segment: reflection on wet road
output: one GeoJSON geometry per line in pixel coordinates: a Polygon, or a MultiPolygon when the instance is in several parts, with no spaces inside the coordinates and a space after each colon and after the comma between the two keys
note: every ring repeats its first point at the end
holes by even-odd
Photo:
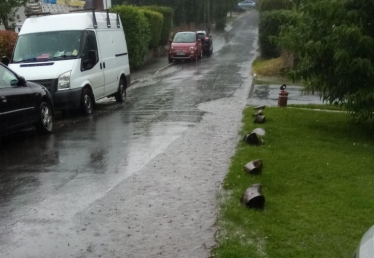
{"type": "Polygon", "coordinates": [[[158,257],[198,257],[209,252],[207,248],[191,246],[193,241],[213,241],[212,225],[200,226],[200,219],[193,219],[188,226],[192,230],[201,229],[200,238],[191,232],[172,240],[176,233],[170,228],[158,222],[153,225],[152,217],[167,217],[164,202],[176,195],[175,191],[183,189],[189,194],[178,201],[184,206],[177,209],[181,214],[175,216],[174,222],[183,227],[187,215],[194,217],[197,213],[205,214],[202,221],[214,221],[215,193],[226,168],[210,182],[206,182],[204,191],[199,193],[192,187],[199,184],[202,177],[192,171],[213,171],[213,176],[218,169],[211,166],[213,156],[219,159],[227,167],[236,142],[237,125],[239,126],[242,101],[246,98],[244,84],[249,78],[249,68],[255,52],[254,46],[257,35],[257,12],[251,12],[234,22],[232,30],[225,36],[227,41],[221,51],[196,63],[184,63],[173,66],[170,73],[157,75],[139,83],[129,90],[126,102],[122,105],[114,104],[112,100],[101,101],[98,105],[98,111],[91,117],[72,120],[59,119],[57,132],[52,135],[36,136],[33,130],[27,130],[5,137],[1,143],[0,156],[0,257],[156,257],[155,249],[168,243],[173,248],[158,257]],[[198,144],[202,133],[221,132],[215,143],[217,147],[209,146],[207,139],[202,140],[197,157],[187,158],[190,152],[189,145],[198,144]],[[136,245],[148,236],[161,237],[154,233],[157,227],[162,237],[174,233],[168,240],[160,238],[159,243],[150,243],[139,250],[136,245]],[[152,192],[148,198],[161,197],[143,206],[131,199],[139,198],[134,192],[143,190],[152,192]],[[140,215],[152,231],[126,242],[122,237],[129,238],[145,226],[136,223],[140,215]],[[161,177],[185,170],[191,170],[191,174],[184,173],[179,179],[156,181],[161,177]],[[113,201],[112,195],[116,196],[115,203],[108,211],[114,211],[114,215],[97,215],[105,208],[100,208],[113,201]],[[201,109],[200,105],[224,99],[226,102],[201,109]],[[207,114],[218,115],[211,124],[204,120],[207,114]],[[206,197],[206,202],[198,204],[193,198],[206,197]],[[200,161],[204,163],[204,168],[190,169],[200,161]],[[122,196],[118,191],[129,191],[133,191],[122,196]],[[105,229],[99,229],[103,223],[107,223],[105,229]],[[161,195],[158,191],[165,191],[169,194],[161,195]],[[235,126],[227,125],[227,121],[233,122],[235,126]],[[132,233],[137,224],[140,229],[132,233]],[[179,184],[178,189],[168,188],[179,184]],[[182,138],[188,143],[177,142],[182,138]],[[116,209],[128,209],[121,213],[116,209]],[[219,124],[221,118],[225,126],[219,124]],[[187,134],[195,134],[189,139],[187,134]],[[108,218],[116,221],[108,223],[108,218]],[[168,156],[162,161],[163,154],[168,156]],[[127,215],[131,217],[135,213],[133,221],[127,215]],[[142,181],[135,180],[142,177],[142,181]]]}

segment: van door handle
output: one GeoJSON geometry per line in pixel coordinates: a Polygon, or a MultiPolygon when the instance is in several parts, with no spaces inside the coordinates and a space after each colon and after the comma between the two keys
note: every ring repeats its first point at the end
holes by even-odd
{"type": "Polygon", "coordinates": [[[102,69],[102,63],[100,63],[100,69],[102,69]]]}
{"type": "Polygon", "coordinates": [[[104,61],[103,64],[104,70],[106,68],[105,63],[104,61]]]}

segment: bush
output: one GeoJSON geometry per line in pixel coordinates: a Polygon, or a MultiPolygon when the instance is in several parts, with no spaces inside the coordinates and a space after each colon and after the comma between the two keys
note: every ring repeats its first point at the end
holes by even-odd
{"type": "Polygon", "coordinates": [[[152,11],[160,13],[163,15],[163,23],[161,33],[161,37],[160,44],[165,45],[168,43],[170,34],[173,24],[174,11],[173,9],[169,7],[157,6],[145,6],[142,8],[152,11]]]}
{"type": "Polygon", "coordinates": [[[150,25],[151,37],[151,38],[149,46],[150,49],[155,48],[160,44],[162,28],[163,23],[164,19],[162,14],[160,13],[145,9],[143,9],[144,14],[146,18],[147,18],[150,25]]]}
{"type": "Polygon", "coordinates": [[[280,27],[286,24],[291,23],[293,19],[292,16],[292,11],[284,10],[276,10],[272,11],[267,11],[260,14],[259,37],[259,42],[261,53],[262,58],[275,58],[279,57],[281,53],[279,48],[275,42],[273,42],[272,37],[277,37],[280,31],[280,27]]]}
{"type": "Polygon", "coordinates": [[[142,9],[137,7],[125,5],[117,6],[112,8],[112,11],[118,13],[121,19],[126,37],[128,49],[130,66],[132,68],[136,68],[140,67],[143,63],[144,57],[147,52],[151,38],[151,34],[150,25],[142,9]]]}
{"type": "Polygon", "coordinates": [[[287,0],[261,0],[260,5],[260,12],[262,12],[274,10],[291,9],[292,5],[291,1],[287,0]]]}
{"type": "Polygon", "coordinates": [[[12,56],[13,50],[16,43],[18,37],[17,33],[16,33],[12,31],[0,31],[0,57],[5,56],[6,56],[9,58],[13,57],[12,56]]]}

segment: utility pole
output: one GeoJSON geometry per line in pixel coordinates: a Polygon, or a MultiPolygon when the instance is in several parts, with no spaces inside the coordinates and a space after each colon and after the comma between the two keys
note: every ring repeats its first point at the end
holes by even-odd
{"type": "Polygon", "coordinates": [[[206,0],[204,0],[204,23],[203,21],[204,25],[204,30],[206,30],[207,29],[206,24],[206,9],[207,11],[206,4],[206,0]]]}
{"type": "Polygon", "coordinates": [[[210,35],[211,25],[210,11],[211,9],[210,0],[207,0],[207,20],[208,20],[207,22],[208,26],[207,24],[207,29],[210,35]]]}

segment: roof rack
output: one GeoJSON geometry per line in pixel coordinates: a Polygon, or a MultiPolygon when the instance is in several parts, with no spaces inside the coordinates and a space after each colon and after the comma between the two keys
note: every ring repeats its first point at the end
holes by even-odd
{"type": "Polygon", "coordinates": [[[69,13],[80,12],[88,12],[92,11],[93,19],[93,25],[96,30],[97,28],[98,27],[95,13],[95,9],[93,8],[91,9],[87,9],[73,10],[69,11],[69,13]]]}
{"type": "Polygon", "coordinates": [[[26,15],[27,17],[36,16],[40,16],[51,15],[51,13],[49,12],[41,12],[39,13],[29,13],[26,15]]]}

